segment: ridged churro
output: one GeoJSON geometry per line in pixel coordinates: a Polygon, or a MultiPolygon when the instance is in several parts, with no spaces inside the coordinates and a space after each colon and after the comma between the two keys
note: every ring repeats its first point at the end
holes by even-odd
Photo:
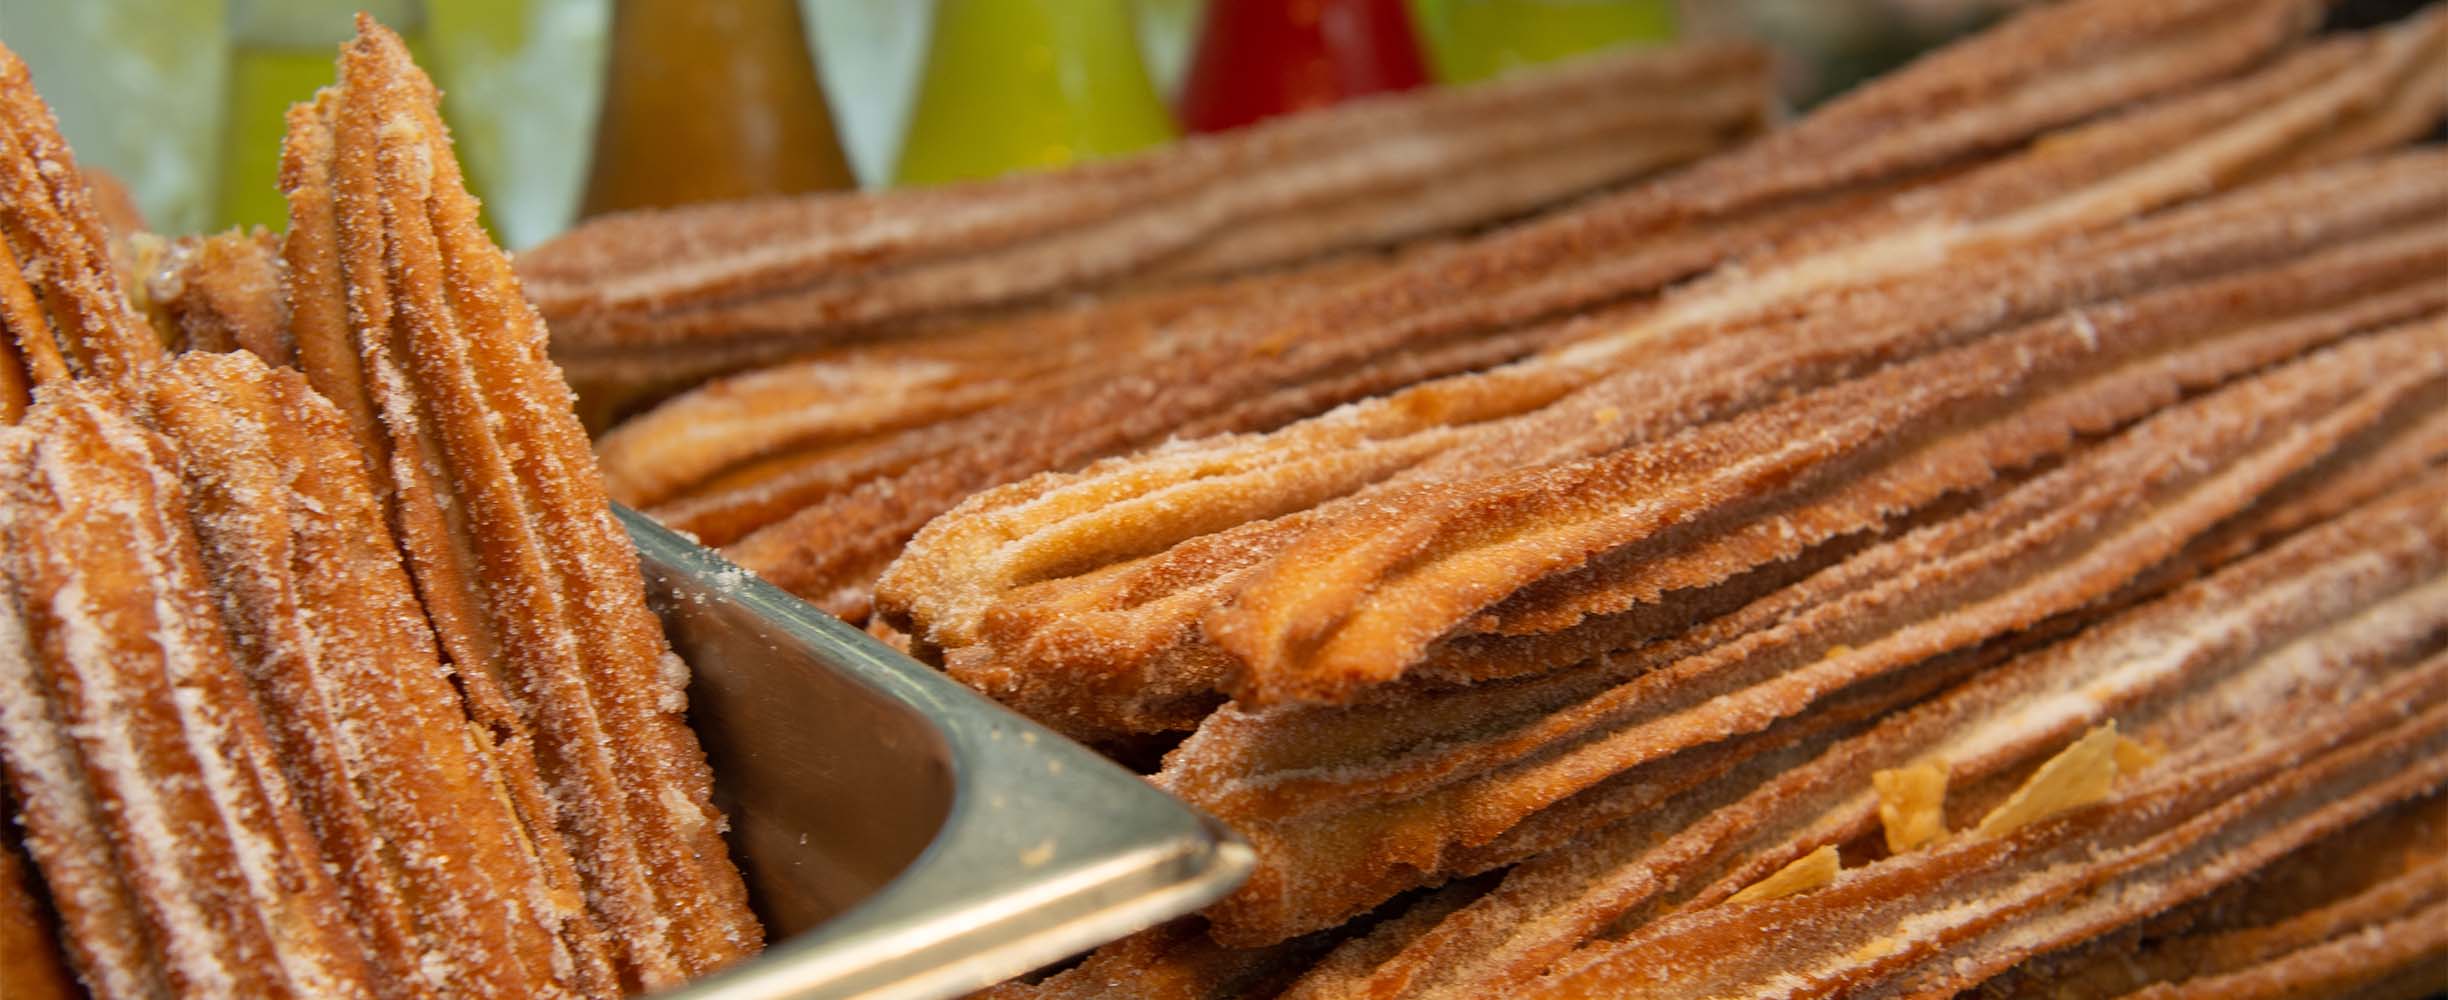
{"type": "MultiPolygon", "coordinates": [[[[1250,219],[1116,276],[1089,277],[1065,299],[1030,291],[1011,306],[968,302],[972,284],[945,284],[950,301],[889,306],[902,312],[858,322],[824,313],[797,320],[798,336],[855,340],[852,344],[716,380],[623,422],[604,436],[600,452],[616,496],[713,545],[742,542],[729,554],[842,616],[864,617],[870,583],[911,531],[970,491],[1177,435],[1263,429],[1412,382],[1514,360],[1569,331],[1554,323],[1513,329],[1419,328],[1375,338],[1344,337],[1330,354],[1301,349],[1302,304],[1356,288],[1444,248],[1429,242],[1386,256],[1375,248],[1498,221],[1721,146],[1741,129],[1692,134],[1643,116],[1654,86],[1696,71],[1707,78],[1675,84],[1693,109],[1764,105],[1759,68],[1722,49],[1618,56],[1478,88],[1402,96],[1378,106],[1329,110],[1297,130],[1315,139],[1343,120],[1394,136],[1372,146],[1349,137],[1283,145],[1284,168],[1223,172],[1196,184],[1203,197],[1293,198],[1280,220],[1250,219]],[[1589,151],[1533,145],[1503,161],[1393,181],[1420,148],[1488,146],[1501,133],[1533,138],[1633,112],[1632,133],[1606,135],[1589,151]],[[1074,432],[992,448],[970,447],[976,436],[1046,421],[1074,432]],[[1353,189],[1337,196],[1275,192],[1313,175],[1353,189]],[[1113,416],[1127,401],[1096,402],[1126,388],[1141,410],[1102,427],[1072,414],[1113,416]],[[1239,395],[1210,395],[1205,381],[1222,369],[1248,379],[1239,395]],[[1569,103],[1532,99],[1550,89],[1575,95],[1569,103]],[[1284,268],[1339,248],[1361,251],[1284,268]]],[[[598,384],[665,381],[723,355],[725,339],[687,335],[684,349],[590,346],[597,326],[548,290],[568,283],[536,280],[562,359],[583,391],[582,413],[607,413],[598,384]]],[[[911,270],[967,267],[956,246],[865,256],[788,280],[850,289],[905,280],[911,270]]],[[[618,251],[651,225],[692,228],[729,209],[638,219],[616,243],[585,229],[522,260],[531,279],[568,270],[564,258],[618,251]]],[[[942,208],[938,192],[876,194],[873,204],[821,201],[835,215],[874,210],[864,229],[933,233],[911,220],[942,208]]],[[[997,199],[1101,198],[1089,170],[1057,185],[1048,179],[974,194],[979,213],[997,199]]],[[[1066,258],[1060,230],[994,250],[993,274],[1066,258]]],[[[778,226],[761,244],[715,254],[709,268],[782,266],[792,235],[778,226]]],[[[609,318],[653,327],[713,307],[605,305],[609,318]]],[[[1259,142],[1250,135],[1192,142],[1156,155],[1175,171],[1206,158],[1207,145],[1259,142]]],[[[1210,209],[1182,201],[1121,208],[1118,218],[1199,216],[1210,209]]],[[[781,309],[801,293],[720,293],[744,300],[729,311],[781,309]]],[[[667,261],[638,258],[629,271],[678,271],[667,261]]],[[[1646,280],[1647,287],[1690,270],[1686,263],[1646,280]]],[[[1376,322],[1391,322],[1396,302],[1383,302],[1376,322]]],[[[875,304],[872,289],[851,300],[862,310],[875,304]]],[[[1047,211],[1035,200],[1008,212],[1047,211]]]]}
{"type": "Polygon", "coordinates": [[[570,843],[589,909],[610,935],[624,982],[652,989],[753,954],[762,938],[722,841],[703,754],[682,720],[685,674],[646,607],[635,555],[613,518],[562,381],[544,354],[543,331],[502,254],[481,231],[436,110],[436,92],[393,34],[361,19],[360,37],[344,49],[339,83],[293,111],[282,175],[293,213],[285,251],[298,359],[310,382],[348,414],[369,467],[390,478],[389,498],[413,580],[466,693],[470,717],[535,773],[510,790],[529,827],[557,829],[570,843]]]}
{"type": "MultiPolygon", "coordinates": [[[[2266,4],[2164,4],[2105,22],[2044,16],[1982,57],[1950,58],[1906,78],[1889,80],[1740,152],[1705,162],[1683,174],[1413,259],[1361,280],[1341,276],[1323,286],[1255,296],[1248,304],[1172,320],[1157,352],[1115,352],[1017,398],[990,402],[972,413],[845,447],[814,443],[769,465],[744,468],[753,478],[660,503],[651,512],[726,548],[743,565],[841,615],[864,616],[875,576],[926,518],[969,494],[1044,471],[1070,469],[1098,457],[1208,433],[1261,430],[1410,382],[1494,364],[1604,328],[1555,322],[1578,313],[1637,301],[1664,285],[1842,218],[1876,212],[1908,179],[2008,142],[2025,130],[2063,124],[2113,105],[2231,72],[2287,40],[2311,15],[2307,6],[2266,4]],[[2049,80],[2009,108],[1989,98],[2000,79],[2049,80]],[[1890,129],[1885,124],[1907,115],[1933,118],[1928,128],[1890,129]]],[[[727,434],[719,426],[684,432],[688,412],[646,416],[622,442],[727,434]]],[[[645,464],[622,454],[615,466],[645,464]]]]}
{"type": "Polygon", "coordinates": [[[2158,997],[2233,996],[2239,991],[2325,993],[2359,990],[2358,995],[2416,997],[2429,995],[2439,979],[2437,959],[2448,952],[2439,921],[2448,887],[2448,813],[2436,795],[2394,808],[2284,858],[2248,879],[2186,906],[2064,952],[2036,959],[1980,988],[1979,997],[2019,996],[2044,987],[2072,1000],[2100,1000],[2137,994],[2158,997]]]}
{"type": "MultiPolygon", "coordinates": [[[[2124,221],[2136,209],[2189,196],[2169,178],[2239,173],[2239,166],[2296,149],[2341,107],[2403,99],[2430,102],[2442,18],[2435,16],[2385,34],[2332,40],[2250,76],[2080,128],[1902,199],[1891,217],[1820,230],[1758,264],[1703,279],[1612,329],[1510,367],[1419,386],[1265,435],[1207,439],[984,492],[928,527],[885,577],[883,609],[964,678],[1084,734],[1180,723],[1161,705],[1220,689],[1255,701],[1339,701],[1427,666],[1444,643],[1480,631],[1554,631],[1504,619],[1510,605],[1571,598],[1545,617],[1568,624],[1712,581],[1669,575],[1638,584],[1609,568],[1617,562],[1655,563],[1659,545],[1696,545],[1691,558],[1752,567],[1877,522],[1764,518],[1774,499],[1737,477],[1776,476],[1786,496],[1813,496],[1862,468],[1850,444],[1814,457],[1795,450],[1777,467],[1702,461],[1780,435],[1778,420],[1842,427],[1793,403],[1756,409],[1779,394],[1820,390],[1829,415],[1844,411],[1842,379],[1910,351],[1946,350],[1975,366],[1986,334],[2106,295],[2417,222],[2447,195],[2433,151],[2289,172],[2159,218],[2124,221]],[[1601,504],[1598,489],[1640,495],[1675,467],[1709,470],[1688,485],[1699,506],[1601,504]],[[1972,294],[1988,308],[1930,312],[1972,294]],[[2285,94],[2295,115],[2253,114],[2285,94]],[[1611,597],[1575,583],[1608,576],[1611,597]]],[[[1933,466],[1906,500],[1859,487],[1858,510],[1908,508],[1984,481],[2019,450],[2011,421],[1993,430],[2008,450],[1948,472],[1933,466]]],[[[1888,393],[1882,405],[1916,407],[1937,427],[1993,404],[1939,398],[1944,379],[1914,383],[1922,404],[1888,393]]],[[[2058,391],[2043,373],[2022,389],[1965,373],[1965,386],[2038,400],[2058,391]]],[[[1919,448],[1908,424],[1871,432],[1879,447],[1919,448]]],[[[2097,332],[2093,309],[2059,324],[2077,342],[2097,332]]],[[[1999,359],[2020,349],[1989,341],[1999,359]]]]}
{"type": "Polygon", "coordinates": [[[514,812],[504,771],[529,766],[498,753],[489,736],[469,724],[384,525],[377,494],[343,421],[295,372],[268,370],[247,354],[197,354],[163,367],[138,383],[154,422],[181,452],[196,533],[274,743],[362,933],[387,979],[482,995],[600,995],[618,990],[607,938],[586,913],[568,852],[552,830],[514,812]]]}
{"type": "Polygon", "coordinates": [[[166,441],[120,411],[106,389],[53,387],[29,423],[0,445],[0,531],[6,532],[7,626],[5,754],[12,783],[24,802],[28,850],[44,873],[88,983],[106,995],[148,995],[164,989],[188,995],[375,996],[376,970],[346,917],[338,889],[324,867],[210,595],[206,566],[191,532],[174,453],[166,441]]]}
{"type": "Polygon", "coordinates": [[[1448,852],[1494,840],[1538,811],[1639,765],[1760,728],[1832,694],[2105,597],[2143,570],[2397,407],[2437,409],[2447,372],[2417,359],[2438,355],[2448,331],[2436,321],[2345,347],[2172,411],[1969,512],[1879,544],[1724,618],[1554,675],[1445,694],[1433,689],[1349,709],[1221,710],[1169,759],[1158,781],[1223,817],[1262,845],[1262,870],[1219,915],[1242,940],[1304,930],[1374,904],[1414,880],[1446,869],[1448,852]],[[2386,367],[2412,362],[2423,372],[2361,401],[2351,396],[2386,367]],[[2180,448],[2219,473],[2171,475],[2159,456],[2180,448]],[[1416,855],[1375,847],[1397,830],[1416,855]]]}
{"type": "Polygon", "coordinates": [[[114,376],[162,356],[162,345],[131,305],[109,250],[101,218],[47,107],[35,93],[23,61],[0,46],[0,425],[15,422],[24,412],[36,384],[82,375],[114,376]]]}
{"type": "Polygon", "coordinates": [[[1769,104],[1763,52],[1746,45],[1720,43],[1603,57],[1487,85],[1386,96],[1281,119],[1227,135],[1196,138],[1138,157],[1065,171],[931,190],[806,198],[622,216],[588,224],[525,255],[520,269],[554,328],[554,350],[586,392],[621,391],[621,371],[651,357],[666,383],[891,329],[907,321],[1126,283],[1230,273],[1491,222],[1699,155],[1757,127],[1769,104]]]}

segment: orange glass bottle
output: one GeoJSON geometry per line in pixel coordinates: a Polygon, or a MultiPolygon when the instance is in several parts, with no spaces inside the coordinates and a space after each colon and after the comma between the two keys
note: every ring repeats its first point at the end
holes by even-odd
{"type": "Polygon", "coordinates": [[[614,10],[605,89],[582,214],[855,187],[855,179],[843,156],[795,0],[619,0],[614,10]]]}

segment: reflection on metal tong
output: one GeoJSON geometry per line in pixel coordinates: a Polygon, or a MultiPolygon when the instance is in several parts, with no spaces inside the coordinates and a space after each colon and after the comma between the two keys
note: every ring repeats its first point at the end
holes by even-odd
{"type": "Polygon", "coordinates": [[[1228,831],[1092,752],[1023,719],[633,512],[619,511],[639,549],[652,600],[674,647],[693,667],[690,717],[714,765],[723,810],[732,818],[734,847],[774,942],[762,956],[670,995],[695,1000],[800,997],[926,1000],[960,995],[1216,901],[1244,878],[1254,862],[1249,848],[1228,831]]]}

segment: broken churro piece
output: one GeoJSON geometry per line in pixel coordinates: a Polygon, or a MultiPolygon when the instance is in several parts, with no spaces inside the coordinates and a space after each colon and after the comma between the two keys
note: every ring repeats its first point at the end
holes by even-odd
{"type": "Polygon", "coordinates": [[[1948,769],[1940,761],[1925,761],[1901,768],[1877,771],[1872,778],[1879,800],[1879,816],[1890,853],[1903,853],[1946,836],[1945,815],[1948,769]]]}
{"type": "Polygon", "coordinates": [[[1841,863],[1837,849],[1833,844],[1822,846],[1787,865],[1768,877],[1727,898],[1726,904],[1739,904],[1783,898],[1822,887],[1832,883],[1840,872],[1841,863]]]}
{"type": "Polygon", "coordinates": [[[2024,827],[2106,798],[2118,772],[2118,749],[2121,743],[2113,721],[2091,729],[2080,739],[2041,765],[2012,795],[1983,818],[1973,832],[1973,836],[1991,838],[2007,835],[2024,827]]]}
{"type": "Polygon", "coordinates": [[[252,231],[235,230],[201,237],[185,237],[161,243],[150,255],[140,291],[157,324],[179,350],[214,352],[248,350],[273,366],[291,365],[294,350],[289,340],[286,298],[282,292],[278,236],[259,228],[252,231]]]}

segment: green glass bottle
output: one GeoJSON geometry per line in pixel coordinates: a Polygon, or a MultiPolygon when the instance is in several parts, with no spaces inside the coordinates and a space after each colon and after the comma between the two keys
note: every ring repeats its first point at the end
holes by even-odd
{"type": "Polygon", "coordinates": [[[1147,76],[1128,0],[940,0],[936,10],[923,73],[895,172],[900,183],[925,184],[992,176],[1010,171],[1045,168],[1132,151],[1166,142],[1176,134],[1172,118],[1147,76]]]}
{"type": "Polygon", "coordinates": [[[338,45],[353,36],[353,13],[362,9],[403,37],[420,54],[429,28],[423,0],[228,0],[226,11],[230,50],[213,217],[217,226],[286,226],[287,206],[277,184],[286,110],[333,81],[338,45]]]}

